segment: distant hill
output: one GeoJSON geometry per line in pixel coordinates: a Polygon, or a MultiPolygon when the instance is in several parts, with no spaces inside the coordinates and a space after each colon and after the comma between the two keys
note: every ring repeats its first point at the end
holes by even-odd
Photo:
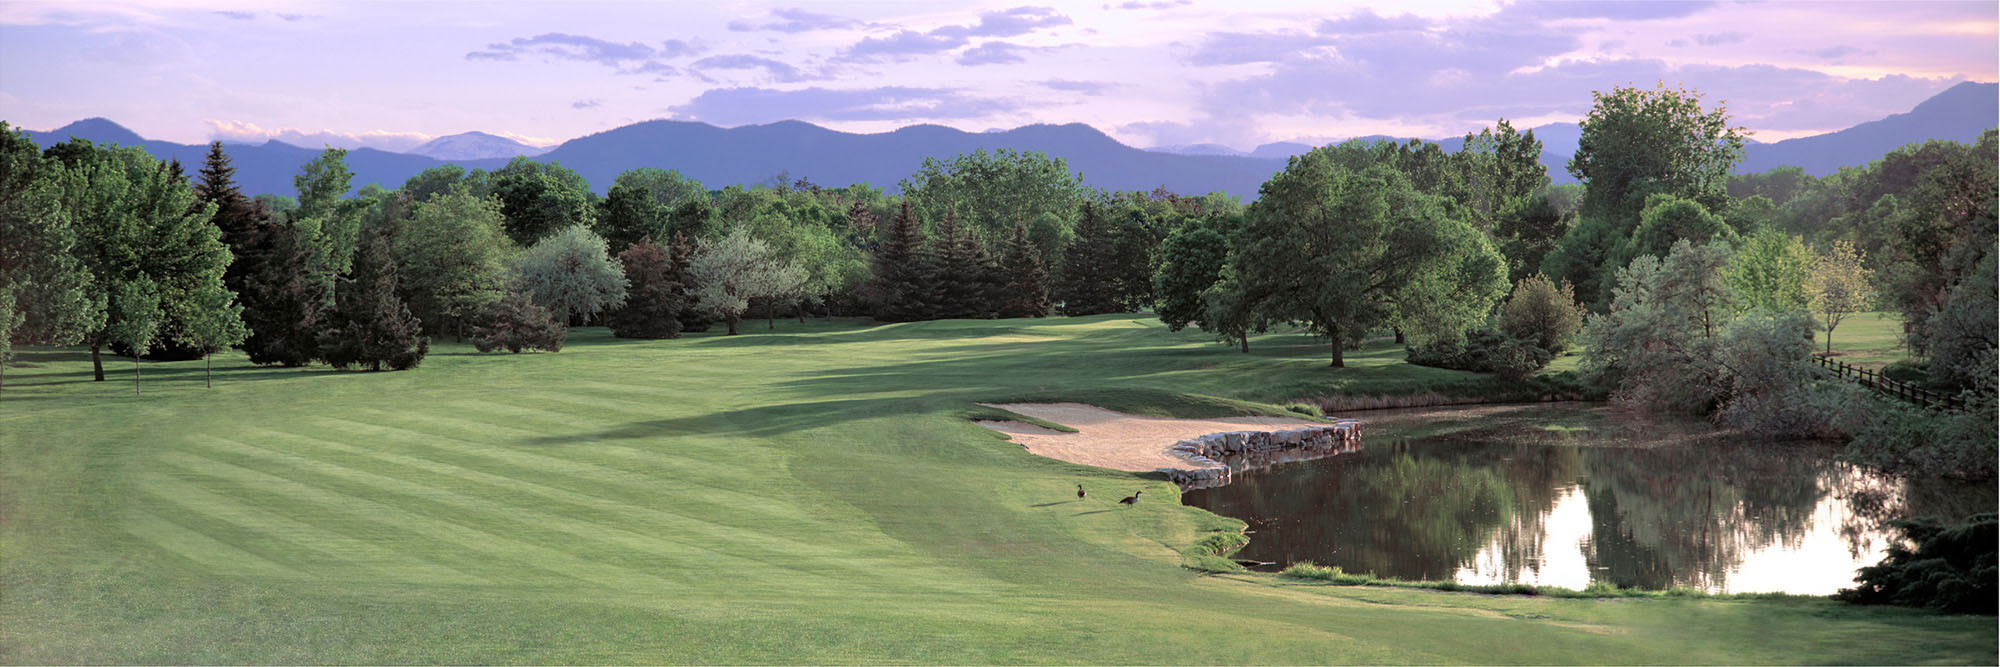
{"type": "Polygon", "coordinates": [[[494,158],[511,158],[517,156],[533,156],[548,152],[548,148],[531,146],[511,139],[476,131],[435,138],[405,152],[411,154],[420,155],[442,160],[470,160],[494,158]]]}
{"type": "MultiPolygon", "coordinates": [[[[1227,192],[1252,200],[1262,182],[1284,167],[1286,158],[1312,148],[1302,143],[1281,142],[1260,146],[1247,155],[1217,145],[1173,147],[1181,153],[1142,150],[1125,145],[1084,124],[1032,125],[1009,130],[974,133],[924,124],[875,135],[839,132],[795,120],[725,129],[703,123],[655,119],[573,139],[535,157],[539,160],[558,162],[582,174],[600,194],[625,170],[640,167],[675,169],[716,189],[729,184],[767,184],[780,174],[832,186],[863,182],[894,191],[897,182],[916,171],[925,157],[943,158],[981,148],[1033,150],[1064,158],[1089,186],[1118,190],[1148,190],[1162,186],[1181,193],[1227,192]]],[[[1900,145],[1931,139],[1971,140],[2000,121],[2000,84],[1964,82],[1924,102],[1909,112],[1823,135],[1748,146],[1741,172],[1761,172],[1780,165],[1796,165],[1817,176],[1832,173],[1842,166],[1866,164],[1900,145]]],[[[347,153],[356,188],[371,183],[393,188],[423,169],[451,162],[470,168],[497,169],[526,145],[485,133],[471,132],[426,143],[430,154],[393,153],[364,147],[347,153]]],[[[246,192],[293,194],[291,177],[320,151],[273,141],[227,146],[246,192]]],[[[107,119],[93,118],[29,136],[44,147],[73,136],[100,142],[142,146],[159,158],[178,158],[191,174],[199,168],[207,147],[147,140],[107,119]]],[[[1545,147],[1542,162],[1555,182],[1574,182],[1564,170],[1581,134],[1575,123],[1558,123],[1532,128],[1545,147]]],[[[1438,141],[1446,151],[1459,150],[1463,136],[1438,141]]]]}
{"type": "Polygon", "coordinates": [[[1945,139],[1968,143],[1975,141],[1982,132],[2000,125],[2000,83],[1963,82],[1919,104],[1911,111],[1830,133],[1747,147],[1745,160],[1738,168],[1739,173],[1758,173],[1780,166],[1797,166],[1813,176],[1825,176],[1836,172],[1840,167],[1864,165],[1905,144],[1931,139],[1945,139]]]}

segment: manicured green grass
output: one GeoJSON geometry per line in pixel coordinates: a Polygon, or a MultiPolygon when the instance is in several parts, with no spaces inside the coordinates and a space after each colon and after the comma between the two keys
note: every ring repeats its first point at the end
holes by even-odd
{"type": "Polygon", "coordinates": [[[132,396],[129,359],[109,362],[114,382],[89,383],[87,358],[76,351],[27,351],[7,372],[0,410],[0,660],[9,663],[1717,663],[1993,663],[1993,619],[1841,605],[1827,600],[1565,599],[1305,584],[1271,575],[1201,573],[1243,524],[1173,503],[1175,487],[1159,479],[1037,458],[966,418],[987,414],[972,401],[1059,397],[1154,414],[1206,415],[1278,410],[1277,401],[1334,392],[1368,393],[1479,386],[1473,375],[1401,364],[1401,349],[1383,342],[1349,355],[1350,369],[1325,369],[1325,347],[1300,335],[1262,336],[1249,356],[1137,315],[1090,318],[885,325],[816,322],[667,341],[612,340],[600,329],[577,330],[561,354],[476,355],[465,345],[440,343],[418,371],[379,374],[248,367],[239,355],[218,359],[216,388],[202,389],[200,362],[148,363],[143,395],[132,396]],[[1124,508],[1111,500],[1143,488],[1144,501],[1124,508]]]}
{"type": "MultiPolygon", "coordinates": [[[[1870,312],[1855,314],[1842,321],[1832,333],[1832,350],[1837,360],[1853,365],[1878,369],[1890,363],[1907,358],[1910,352],[1902,343],[1903,332],[1901,314],[1890,312],[1870,312]]],[[[1826,351],[1827,331],[1817,331],[1816,351],[1826,351]]]]}

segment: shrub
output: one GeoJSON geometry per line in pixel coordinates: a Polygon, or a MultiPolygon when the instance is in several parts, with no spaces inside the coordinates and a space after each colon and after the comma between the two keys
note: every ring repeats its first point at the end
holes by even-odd
{"type": "Polygon", "coordinates": [[[1860,568],[1856,588],[1840,590],[1839,599],[1860,604],[1891,604],[1967,613],[1996,614],[1996,539],[2000,537],[1994,514],[1982,514],[1954,527],[1930,518],[1890,522],[1917,546],[1913,551],[1904,544],[1890,545],[1887,556],[1879,564],[1860,568]]]}
{"type": "Polygon", "coordinates": [[[1320,406],[1308,403],[1289,403],[1283,406],[1286,410],[1303,415],[1311,417],[1320,417],[1324,414],[1320,406]]]}
{"type": "Polygon", "coordinates": [[[1413,364],[1458,370],[1496,374],[1510,380],[1525,379],[1546,366],[1553,358],[1554,354],[1530,341],[1513,338],[1492,330],[1480,330],[1469,333],[1463,343],[1446,340],[1437,340],[1408,350],[1407,360],[1413,364]]]}
{"type": "Polygon", "coordinates": [[[1573,286],[1566,281],[1559,287],[1538,273],[1520,281],[1500,313],[1499,329],[1509,337],[1531,341],[1553,354],[1559,354],[1567,349],[1580,329],[1583,319],[1583,309],[1576,301],[1573,286]]]}
{"type": "Polygon", "coordinates": [[[1296,562],[1280,572],[1280,576],[1291,578],[1324,581],[1338,585],[1365,585],[1375,582],[1376,578],[1371,575],[1346,573],[1338,566],[1322,566],[1309,562],[1296,562]]]}
{"type": "Polygon", "coordinates": [[[475,327],[472,341],[479,352],[488,352],[503,348],[512,353],[535,349],[558,352],[566,338],[567,328],[555,319],[551,311],[534,303],[532,297],[522,291],[512,291],[499,301],[487,307],[483,314],[481,323],[475,327]]]}
{"type": "Polygon", "coordinates": [[[1881,372],[1883,376],[1895,381],[1916,386],[1923,386],[1928,384],[1929,374],[1927,366],[1920,362],[1901,360],[1886,365],[1881,372]]]}

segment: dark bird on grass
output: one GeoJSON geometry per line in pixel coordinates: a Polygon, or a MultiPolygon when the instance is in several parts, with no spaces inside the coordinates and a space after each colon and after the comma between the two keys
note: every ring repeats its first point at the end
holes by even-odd
{"type": "Polygon", "coordinates": [[[1124,498],[1117,502],[1126,505],[1135,505],[1138,498],[1142,491],[1135,491],[1133,495],[1124,498]]]}
{"type": "Polygon", "coordinates": [[[1082,486],[1079,484],[1077,488],[1076,495],[1078,499],[1082,499],[1086,497],[1086,493],[1082,486]]]}

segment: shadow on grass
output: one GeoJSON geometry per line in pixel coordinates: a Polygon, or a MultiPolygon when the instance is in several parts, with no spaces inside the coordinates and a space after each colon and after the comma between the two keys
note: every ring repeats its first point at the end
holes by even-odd
{"type": "Polygon", "coordinates": [[[858,420],[905,414],[924,404],[900,399],[847,399],[802,403],[793,403],[668,419],[636,421],[596,432],[553,435],[525,440],[530,445],[560,445],[606,440],[645,438],[676,434],[708,434],[716,432],[715,420],[720,419],[731,423],[730,433],[753,437],[771,437],[858,420]]]}

